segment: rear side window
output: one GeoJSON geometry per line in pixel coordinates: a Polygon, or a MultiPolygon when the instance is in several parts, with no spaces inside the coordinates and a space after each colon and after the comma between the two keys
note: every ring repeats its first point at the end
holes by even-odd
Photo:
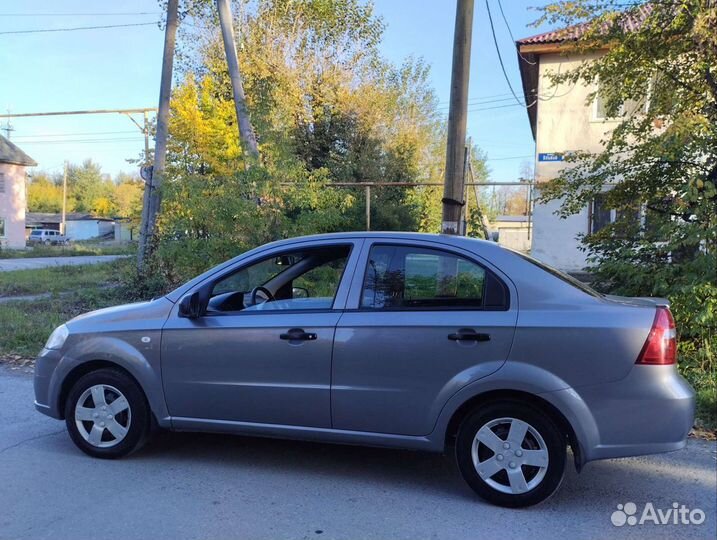
{"type": "Polygon", "coordinates": [[[507,309],[507,291],[502,283],[489,271],[480,265],[459,255],[429,248],[406,246],[374,245],[370,252],[362,289],[361,308],[386,310],[397,309],[507,309]]]}

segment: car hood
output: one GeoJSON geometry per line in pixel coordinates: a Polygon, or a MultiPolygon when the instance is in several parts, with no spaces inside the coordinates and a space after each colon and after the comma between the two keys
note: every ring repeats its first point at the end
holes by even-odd
{"type": "Polygon", "coordinates": [[[67,322],[68,327],[72,330],[87,326],[100,324],[105,325],[111,323],[135,321],[147,321],[159,319],[165,320],[174,304],[163,297],[150,301],[140,302],[115,306],[101,309],[82,314],[74,318],[67,322]]]}

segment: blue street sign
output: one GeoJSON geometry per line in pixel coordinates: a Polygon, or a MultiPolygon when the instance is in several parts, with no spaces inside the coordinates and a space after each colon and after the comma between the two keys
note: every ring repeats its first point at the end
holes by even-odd
{"type": "Polygon", "coordinates": [[[563,161],[563,154],[559,153],[538,153],[538,162],[556,162],[563,161]]]}

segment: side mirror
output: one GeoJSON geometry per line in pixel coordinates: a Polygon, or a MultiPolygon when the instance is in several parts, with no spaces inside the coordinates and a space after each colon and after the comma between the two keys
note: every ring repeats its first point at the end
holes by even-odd
{"type": "Polygon", "coordinates": [[[292,290],[292,298],[309,298],[309,293],[308,289],[301,287],[293,287],[292,290]]]}
{"type": "Polygon", "coordinates": [[[194,292],[194,293],[183,296],[179,303],[178,314],[180,317],[194,319],[201,317],[204,311],[200,296],[199,291],[194,292]]]}

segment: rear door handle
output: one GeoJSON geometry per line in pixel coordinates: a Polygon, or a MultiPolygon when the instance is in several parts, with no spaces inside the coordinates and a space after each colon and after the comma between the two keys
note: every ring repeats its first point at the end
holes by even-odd
{"type": "Polygon", "coordinates": [[[284,333],[280,334],[279,338],[283,340],[296,341],[312,341],[317,339],[317,333],[309,333],[300,328],[293,328],[284,333]]]}
{"type": "Polygon", "coordinates": [[[456,333],[448,334],[448,339],[452,341],[469,341],[482,342],[490,340],[490,335],[486,333],[478,333],[471,329],[461,329],[456,333]]]}

